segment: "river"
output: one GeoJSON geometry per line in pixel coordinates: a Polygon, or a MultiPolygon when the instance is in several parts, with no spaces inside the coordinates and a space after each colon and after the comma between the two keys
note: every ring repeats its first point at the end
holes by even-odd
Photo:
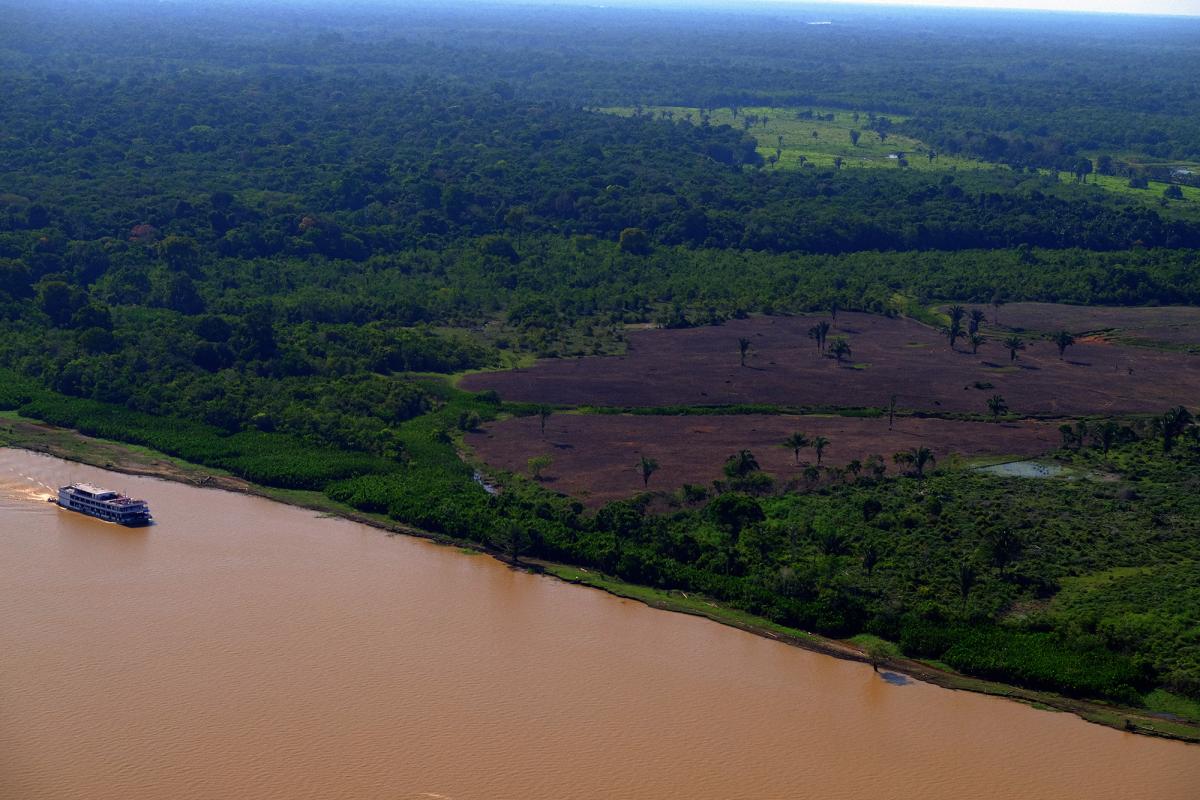
{"type": "Polygon", "coordinates": [[[507,568],[491,559],[257,498],[150,479],[125,476],[22,451],[0,448],[0,796],[8,800],[254,798],[513,800],[592,798],[823,798],[1194,800],[1200,795],[1200,747],[1130,735],[1016,703],[912,682],[897,686],[863,666],[803,651],[725,627],[507,568]],[[125,529],[58,509],[44,500],[53,485],[85,480],[147,498],[158,521],[152,528],[125,529]]]}

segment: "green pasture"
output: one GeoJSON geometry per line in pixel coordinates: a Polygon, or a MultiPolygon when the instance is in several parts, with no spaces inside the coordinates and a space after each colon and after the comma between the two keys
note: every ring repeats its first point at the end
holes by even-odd
{"type": "MultiPolygon", "coordinates": [[[[767,162],[765,168],[769,170],[787,170],[835,167],[835,159],[842,159],[841,168],[901,168],[898,155],[903,154],[908,169],[928,171],[1008,169],[998,164],[940,153],[930,158],[932,147],[916,139],[897,133],[887,133],[885,140],[873,129],[869,112],[811,108],[754,107],[739,107],[736,118],[729,107],[714,109],[709,115],[710,125],[726,125],[744,130],[758,141],[758,151],[767,162]],[[852,144],[850,130],[859,130],[858,145],[852,144]],[[797,116],[811,110],[813,119],[797,116]]],[[[1086,183],[1116,194],[1152,205],[1172,216],[1192,216],[1200,211],[1200,187],[1182,186],[1183,200],[1172,200],[1162,205],[1163,191],[1171,184],[1152,180],[1146,189],[1131,188],[1127,177],[1094,174],[1087,176],[1086,183]]],[[[701,109],[681,106],[642,106],[640,114],[700,124],[701,109]]],[[[635,107],[605,107],[596,111],[627,117],[635,114],[635,107]]],[[[1058,172],[1058,178],[1064,184],[1075,183],[1075,176],[1068,172],[1058,172]]],[[[880,114],[895,123],[904,122],[905,116],[880,114]]]]}
{"type": "MultiPolygon", "coordinates": [[[[712,126],[727,125],[745,130],[759,141],[758,151],[768,161],[767,168],[788,170],[809,167],[833,167],[835,158],[841,158],[843,169],[862,167],[899,169],[899,159],[892,156],[903,152],[910,169],[932,170],[963,169],[986,169],[995,166],[984,162],[950,156],[937,155],[936,159],[929,159],[930,148],[920,141],[898,134],[888,133],[885,140],[869,128],[872,124],[868,113],[829,109],[797,109],[766,107],[739,107],[736,119],[729,108],[716,108],[709,116],[712,126]],[[858,130],[861,135],[857,144],[852,144],[850,130],[858,130]],[[797,115],[811,110],[814,119],[802,118],[797,115]],[[817,118],[833,115],[833,121],[817,118]],[[778,161],[770,162],[779,150],[778,161]]],[[[662,106],[642,107],[641,113],[681,120],[691,119],[694,124],[700,124],[701,113],[697,108],[662,106]]],[[[633,116],[634,107],[610,107],[596,110],[623,116],[633,116]]],[[[905,117],[895,115],[878,115],[898,124],[905,117]]]]}

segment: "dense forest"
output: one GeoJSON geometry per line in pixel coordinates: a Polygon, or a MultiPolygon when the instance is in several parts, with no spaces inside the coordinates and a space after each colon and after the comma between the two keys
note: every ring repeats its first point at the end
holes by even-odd
{"type": "Polygon", "coordinates": [[[274,486],[321,491],[345,505],[510,553],[593,566],[631,582],[700,592],[786,625],[843,637],[866,631],[972,674],[1137,705],[1164,691],[1200,699],[1196,433],[1189,420],[1117,419],[1110,439],[1081,436],[1059,456],[1137,484],[1023,483],[943,470],[928,476],[864,472],[810,492],[781,492],[748,470],[673,498],[670,513],[649,514],[647,497],[592,511],[519,475],[491,495],[460,448],[461,434],[499,417],[540,409],[454,388],[453,376],[532,360],[619,352],[626,324],[704,325],[739,316],[838,308],[926,318],[933,302],[1037,301],[1117,305],[1200,304],[1200,215],[1181,192],[1147,202],[1085,180],[1090,173],[1191,184],[1200,154],[1200,24],[1173,20],[805,7],[743,13],[584,8],[215,6],[0,4],[0,409],[169,453],[274,486]],[[648,114],[624,117],[593,110],[605,106],[737,107],[754,103],[802,115],[813,104],[862,112],[862,128],[883,141],[889,130],[988,163],[978,170],[840,169],[766,170],[754,128],[648,114]],[[1102,594],[1078,590],[1082,576],[1130,568],[1102,594]]]}

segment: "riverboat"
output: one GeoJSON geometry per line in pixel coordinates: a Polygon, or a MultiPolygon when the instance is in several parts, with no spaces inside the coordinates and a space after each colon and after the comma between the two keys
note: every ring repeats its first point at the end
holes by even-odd
{"type": "Polygon", "coordinates": [[[77,483],[59,488],[56,502],[60,507],[126,526],[137,526],[150,524],[152,518],[146,501],[129,497],[114,491],[103,489],[87,483],[77,483]]]}

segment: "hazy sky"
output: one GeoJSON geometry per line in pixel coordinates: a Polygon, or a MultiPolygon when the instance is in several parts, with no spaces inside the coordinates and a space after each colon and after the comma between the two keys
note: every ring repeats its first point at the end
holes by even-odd
{"type": "Polygon", "coordinates": [[[1173,14],[1200,15],[1200,0],[855,0],[855,2],[868,2],[876,4],[920,6],[942,6],[1003,8],[1018,9],[1038,9],[1130,13],[1135,14],[1173,14]]]}
{"type": "MultiPolygon", "coordinates": [[[[1200,0],[809,0],[814,5],[841,3],[902,6],[995,8],[1000,9],[1027,9],[1134,14],[1177,15],[1200,16],[1200,0]]],[[[574,5],[661,6],[697,5],[707,7],[718,6],[735,7],[739,5],[769,6],[774,5],[806,5],[805,0],[524,0],[534,5],[543,2],[561,2],[574,5]]]]}

